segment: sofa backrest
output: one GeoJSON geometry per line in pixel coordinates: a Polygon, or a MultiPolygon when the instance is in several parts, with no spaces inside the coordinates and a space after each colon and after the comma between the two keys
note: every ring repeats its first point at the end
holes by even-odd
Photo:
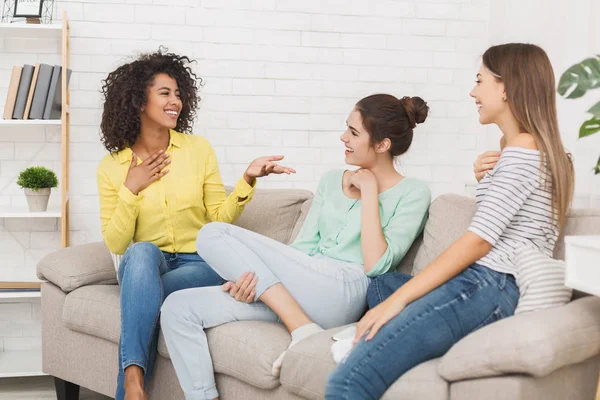
{"type": "MultiPolygon", "coordinates": [[[[256,232],[268,237],[284,243],[290,243],[292,239],[292,234],[299,218],[301,214],[302,205],[313,196],[312,192],[306,190],[292,189],[256,189],[254,199],[247,204],[245,210],[235,224],[246,229],[256,232]]],[[[226,188],[229,193],[231,188],[226,188]]]]}
{"type": "MultiPolygon", "coordinates": [[[[422,234],[418,236],[398,267],[398,271],[409,274],[416,274],[428,265],[467,230],[476,209],[474,198],[453,194],[446,194],[438,197],[432,202],[429,212],[429,217],[422,234]]],[[[312,203],[313,194],[307,190],[275,189],[257,189],[254,200],[247,205],[245,211],[236,224],[288,244],[294,240],[302,226],[312,203]]],[[[565,227],[557,243],[554,253],[555,258],[564,259],[564,235],[600,235],[600,209],[574,209],[569,213],[565,227]]]]}
{"type": "Polygon", "coordinates": [[[572,209],[568,216],[566,224],[557,242],[554,252],[554,257],[560,259],[565,259],[565,253],[564,236],[593,235],[600,235],[600,209],[572,209]]]}
{"type": "Polygon", "coordinates": [[[311,196],[311,198],[307,200],[302,204],[301,208],[301,212],[299,217],[293,229],[292,234],[290,238],[289,243],[293,242],[297,236],[306,218],[311,206],[312,206],[313,199],[311,196]]]}
{"type": "MultiPolygon", "coordinates": [[[[428,265],[467,230],[476,209],[474,198],[450,194],[439,196],[432,204],[429,213],[429,218],[424,229],[423,238],[415,255],[412,273],[416,274],[428,265]]],[[[557,242],[553,258],[564,259],[564,235],[600,235],[600,209],[573,209],[569,214],[563,231],[557,242]]]]}

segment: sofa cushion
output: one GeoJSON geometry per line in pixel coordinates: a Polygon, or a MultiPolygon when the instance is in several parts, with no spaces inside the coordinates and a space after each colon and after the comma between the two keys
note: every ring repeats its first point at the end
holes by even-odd
{"type": "Polygon", "coordinates": [[[92,285],[82,287],[75,290],[67,295],[63,306],[62,319],[63,323],[70,329],[108,340],[115,343],[119,343],[120,329],[120,290],[118,285],[92,285]]]}
{"type": "MultiPolygon", "coordinates": [[[[290,343],[290,336],[281,324],[253,321],[244,321],[231,323],[208,330],[207,334],[215,371],[232,376],[254,386],[264,389],[272,389],[279,386],[279,382],[271,373],[271,365],[290,343]]],[[[62,317],[63,323],[70,329],[118,343],[120,334],[120,294],[118,285],[93,285],[79,288],[66,296],[62,317]]],[[[159,339],[159,354],[169,359],[168,351],[161,331],[159,339]]]]}
{"type": "Polygon", "coordinates": [[[61,288],[63,292],[68,293],[82,286],[92,284],[117,284],[116,275],[110,255],[109,250],[103,242],[97,242],[61,249],[56,251],[42,258],[37,265],[37,275],[39,279],[50,281],[61,288]]]}
{"type": "Polygon", "coordinates": [[[431,263],[448,247],[456,240],[465,233],[475,212],[475,202],[474,198],[467,197],[454,194],[446,194],[439,197],[432,202],[429,211],[429,217],[424,228],[422,243],[418,249],[413,264],[413,274],[415,275],[431,263]]]}
{"type": "Polygon", "coordinates": [[[521,314],[498,321],[470,334],[452,347],[443,357],[438,369],[440,375],[449,381],[455,381],[515,373],[521,373],[541,377],[545,376],[563,367],[584,361],[600,354],[600,299],[595,297],[587,297],[572,302],[564,306],[521,314]]]}
{"type": "Polygon", "coordinates": [[[256,189],[253,200],[247,204],[244,211],[235,224],[246,229],[256,232],[268,237],[284,243],[290,243],[298,218],[300,217],[303,204],[313,196],[312,192],[306,190],[290,189],[283,190],[271,189],[256,189]]]}
{"type": "MultiPolygon", "coordinates": [[[[282,352],[290,345],[290,335],[282,324],[259,321],[237,321],[213,328],[207,330],[207,336],[215,373],[225,374],[262,389],[273,389],[280,385],[279,380],[271,374],[272,365],[282,352]]],[[[159,354],[169,359],[168,350],[161,331],[158,348],[159,354]]]]}
{"type": "MultiPolygon", "coordinates": [[[[282,385],[292,393],[310,399],[320,399],[324,398],[327,377],[332,372],[336,365],[331,355],[332,335],[343,329],[343,327],[328,330],[305,339],[287,351],[283,364],[280,379],[282,385]]],[[[407,372],[391,386],[381,399],[388,400],[429,400],[448,399],[449,385],[437,374],[438,358],[424,363],[407,372]]]]}

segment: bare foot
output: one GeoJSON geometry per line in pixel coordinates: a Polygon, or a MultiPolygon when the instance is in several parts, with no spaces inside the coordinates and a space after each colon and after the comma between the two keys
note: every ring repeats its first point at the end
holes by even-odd
{"type": "Polygon", "coordinates": [[[136,388],[130,387],[132,388],[125,388],[125,400],[148,400],[148,397],[144,391],[143,388],[139,387],[140,388],[136,388]]]}
{"type": "Polygon", "coordinates": [[[124,390],[125,388],[125,400],[148,400],[148,397],[144,390],[144,373],[142,368],[135,365],[133,365],[126,368],[125,373],[124,390]]]}

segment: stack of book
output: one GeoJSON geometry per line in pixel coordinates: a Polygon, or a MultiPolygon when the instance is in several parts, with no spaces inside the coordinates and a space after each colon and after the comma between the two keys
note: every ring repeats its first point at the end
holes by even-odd
{"type": "MultiPolygon", "coordinates": [[[[38,64],[36,65],[13,66],[8,92],[3,115],[3,119],[39,119],[48,120],[61,118],[62,108],[62,91],[61,89],[62,67],[57,65],[53,66],[46,64],[38,64]]],[[[67,70],[67,85],[71,74],[71,70],[67,70]]]]}

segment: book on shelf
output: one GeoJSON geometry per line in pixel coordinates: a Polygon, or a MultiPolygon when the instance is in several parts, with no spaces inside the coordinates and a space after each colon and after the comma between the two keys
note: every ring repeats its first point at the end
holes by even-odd
{"type": "Polygon", "coordinates": [[[30,86],[28,95],[25,109],[24,111],[23,120],[28,120],[29,118],[29,114],[30,112],[36,85],[39,74],[40,69],[40,65],[38,62],[34,68],[32,79],[30,86]]]}
{"type": "Polygon", "coordinates": [[[5,105],[3,117],[5,119],[12,119],[16,99],[22,72],[24,67],[18,66],[13,66],[11,77],[9,83],[9,87],[7,95],[7,99],[5,105]]]}
{"type": "Polygon", "coordinates": [[[30,119],[43,119],[46,103],[49,93],[49,89],[53,72],[53,66],[46,64],[40,64],[39,70],[32,101],[30,111],[28,117],[30,119]]]}
{"type": "Polygon", "coordinates": [[[32,78],[33,77],[34,67],[31,65],[26,64],[23,68],[19,84],[12,117],[14,119],[23,119],[32,78]]]}
{"type": "MultiPolygon", "coordinates": [[[[63,69],[60,65],[37,64],[35,67],[31,65],[19,66],[14,66],[12,72],[3,115],[3,119],[35,119],[42,120],[61,119],[62,113],[62,77],[63,69]]],[[[68,86],[72,70],[68,68],[66,78],[68,86]]]]}
{"type": "MultiPolygon", "coordinates": [[[[43,119],[47,120],[51,119],[51,113],[54,100],[57,94],[57,90],[61,91],[61,77],[62,67],[58,65],[54,65],[51,78],[48,94],[44,108],[43,119]]],[[[62,104],[59,100],[59,106],[62,104]]]]}
{"type": "MultiPolygon", "coordinates": [[[[55,65],[53,70],[51,84],[50,82],[50,87],[44,110],[43,119],[60,119],[62,115],[62,76],[63,70],[61,66],[55,65]]],[[[67,69],[66,79],[67,87],[68,87],[72,70],[67,69]]]]}

